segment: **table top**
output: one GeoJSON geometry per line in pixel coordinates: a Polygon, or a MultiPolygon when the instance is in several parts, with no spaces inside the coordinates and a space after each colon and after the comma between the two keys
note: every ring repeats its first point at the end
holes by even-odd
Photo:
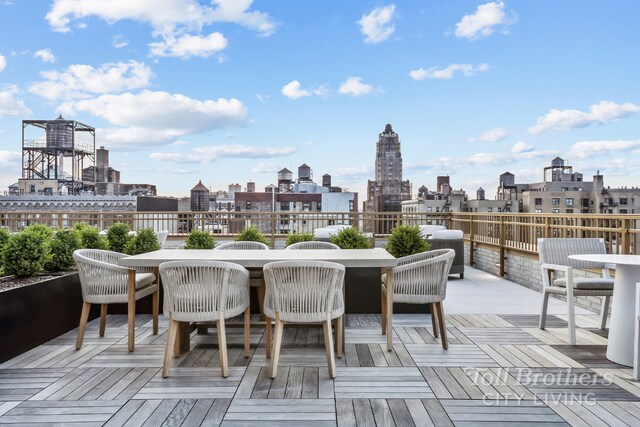
{"type": "Polygon", "coordinates": [[[608,264],[631,265],[636,265],[640,266],[640,255],[607,254],[582,254],[580,255],[570,255],[568,258],[582,261],[599,262],[603,262],[608,264]]]}
{"type": "Polygon", "coordinates": [[[331,249],[311,250],[201,250],[167,249],[121,258],[119,264],[126,267],[157,267],[163,262],[181,260],[212,260],[233,262],[248,268],[261,268],[268,262],[283,260],[319,260],[339,263],[347,267],[395,267],[398,260],[381,247],[373,249],[347,249],[335,250],[331,249]]]}

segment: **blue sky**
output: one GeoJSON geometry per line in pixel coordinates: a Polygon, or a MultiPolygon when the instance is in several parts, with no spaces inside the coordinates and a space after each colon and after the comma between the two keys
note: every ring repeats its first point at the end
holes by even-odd
{"type": "Polygon", "coordinates": [[[607,186],[640,186],[640,33],[637,28],[640,2],[633,0],[606,2],[590,0],[421,1],[165,0],[108,1],[102,0],[0,0],[0,189],[4,190],[20,176],[21,119],[51,119],[59,115],[97,127],[96,144],[109,148],[111,165],[120,170],[123,183],[155,183],[161,195],[185,196],[199,179],[214,190],[253,180],[259,189],[275,181],[276,172],[285,166],[295,171],[302,162],[311,165],[318,182],[324,173],[332,174],[334,184],[360,193],[360,200],[366,199],[366,181],[374,177],[375,142],[388,122],[401,137],[405,179],[412,180],[414,193],[422,184],[434,189],[437,175],[450,175],[453,187],[466,189],[472,197],[480,185],[493,197],[500,172],[511,171],[519,182],[540,181],[543,167],[559,155],[588,177],[600,170],[607,186]]]}

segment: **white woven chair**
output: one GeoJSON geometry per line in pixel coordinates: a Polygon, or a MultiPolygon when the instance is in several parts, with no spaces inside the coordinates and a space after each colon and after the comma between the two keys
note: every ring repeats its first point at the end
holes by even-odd
{"type": "Polygon", "coordinates": [[[339,246],[329,242],[317,241],[304,241],[302,242],[294,243],[285,247],[286,250],[304,250],[308,249],[312,250],[317,249],[341,249],[339,246]]]}
{"type": "MultiPolygon", "coordinates": [[[[446,296],[446,287],[449,273],[455,254],[454,249],[438,249],[424,252],[404,257],[398,259],[397,266],[393,268],[393,302],[416,304],[430,304],[431,313],[434,336],[438,338],[438,329],[440,330],[442,347],[448,349],[445,320],[442,303],[446,296]]],[[[387,300],[387,291],[386,287],[387,279],[386,274],[382,274],[381,306],[382,316],[382,333],[386,334],[387,318],[386,308],[387,300]]]]}
{"type": "Polygon", "coordinates": [[[542,238],[538,240],[539,260],[541,264],[543,287],[543,299],[539,325],[540,329],[545,329],[548,303],[548,299],[551,294],[566,296],[568,307],[569,338],[571,345],[576,345],[575,318],[574,297],[581,296],[604,296],[601,311],[601,329],[605,329],[610,298],[613,294],[613,288],[614,280],[610,277],[608,265],[603,263],[572,260],[567,256],[582,254],[607,254],[604,239],[594,238],[542,238]],[[594,278],[576,277],[573,269],[602,269],[602,277],[594,278]],[[564,277],[553,277],[554,272],[564,272],[564,277]]]}
{"type": "MultiPolygon", "coordinates": [[[[269,246],[260,242],[250,241],[234,241],[221,244],[215,247],[214,250],[269,250],[269,246]]],[[[260,312],[263,313],[263,303],[265,296],[264,278],[262,270],[258,270],[250,269],[250,286],[257,288],[257,292],[260,312]]]]}
{"type": "Polygon", "coordinates": [[[158,240],[158,242],[162,250],[164,248],[169,232],[168,230],[160,230],[162,231],[157,231],[155,232],[158,240]]]}
{"type": "Polygon", "coordinates": [[[635,323],[634,344],[634,358],[633,375],[636,380],[640,380],[640,283],[636,283],[636,288],[635,313],[634,319],[635,323]]]}
{"type": "Polygon", "coordinates": [[[74,251],[73,255],[79,274],[84,302],[80,322],[76,345],[76,349],[81,349],[91,304],[101,304],[101,314],[99,336],[104,336],[106,321],[107,305],[115,303],[128,303],[128,351],[134,351],[135,323],[135,301],[152,294],[153,302],[153,333],[158,334],[158,313],[159,293],[155,274],[151,272],[139,272],[118,265],[118,260],[128,255],[116,252],[94,249],[82,249],[74,251]]]}
{"type": "Polygon", "coordinates": [[[217,261],[173,261],[162,263],[159,268],[165,294],[164,313],[169,319],[169,327],[163,365],[163,377],[168,377],[174,349],[178,326],[178,322],[216,322],[221,369],[224,378],[229,375],[226,339],[225,320],[244,313],[244,347],[245,357],[250,357],[250,339],[249,280],[249,272],[243,267],[237,264],[217,261]]]}
{"type": "MultiPolygon", "coordinates": [[[[335,378],[335,362],[333,344],[331,320],[338,319],[336,323],[336,331],[338,346],[342,346],[342,322],[344,311],[343,288],[345,269],[341,264],[321,261],[297,261],[280,261],[269,263],[264,266],[264,271],[267,290],[264,307],[267,318],[267,331],[270,335],[270,319],[275,319],[275,330],[270,372],[271,379],[276,376],[282,339],[283,327],[285,323],[322,323],[323,327],[329,372],[330,378],[335,378]]],[[[267,346],[270,346],[270,337],[267,337],[267,346]]]]}

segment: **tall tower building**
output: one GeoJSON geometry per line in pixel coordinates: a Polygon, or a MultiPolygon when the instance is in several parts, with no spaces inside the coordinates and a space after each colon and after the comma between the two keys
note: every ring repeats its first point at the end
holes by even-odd
{"type": "Polygon", "coordinates": [[[368,180],[368,194],[365,210],[376,212],[401,212],[401,201],[410,199],[411,191],[410,181],[402,181],[402,166],[401,145],[399,139],[398,134],[393,131],[391,124],[387,124],[383,132],[379,134],[379,138],[376,146],[375,181],[368,180]]]}

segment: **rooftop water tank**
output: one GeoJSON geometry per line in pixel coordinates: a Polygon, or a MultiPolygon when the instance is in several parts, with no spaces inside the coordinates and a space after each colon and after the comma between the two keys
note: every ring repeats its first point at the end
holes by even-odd
{"type": "Polygon", "coordinates": [[[56,120],[51,121],[46,124],[46,145],[48,148],[67,149],[73,149],[73,127],[71,122],[67,121],[60,115],[56,120]]]}

